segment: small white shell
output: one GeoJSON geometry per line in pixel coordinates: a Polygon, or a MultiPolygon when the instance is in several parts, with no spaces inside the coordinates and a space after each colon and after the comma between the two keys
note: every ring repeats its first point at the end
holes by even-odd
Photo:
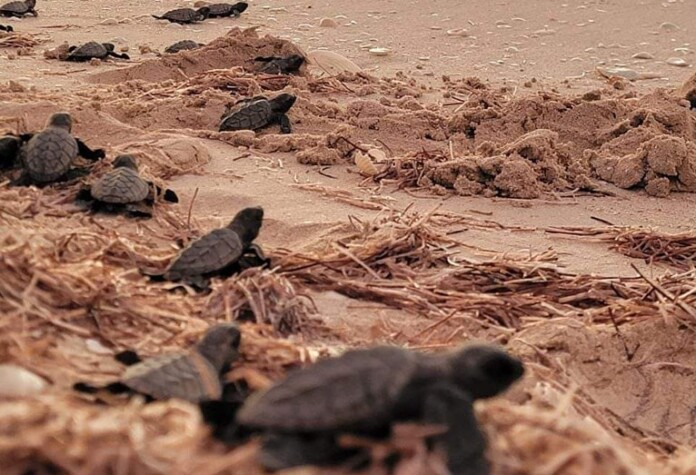
{"type": "Polygon", "coordinates": [[[379,172],[377,168],[370,157],[366,155],[359,151],[355,151],[355,163],[358,168],[363,175],[368,176],[374,176],[379,172]]]}
{"type": "Polygon", "coordinates": [[[385,162],[387,161],[387,157],[385,153],[385,152],[380,149],[374,148],[370,149],[369,149],[367,153],[372,159],[375,163],[380,163],[385,162]]]}
{"type": "Polygon", "coordinates": [[[450,29],[446,31],[447,35],[452,36],[460,36],[465,37],[469,35],[468,30],[463,28],[457,28],[453,29],[450,29]]]}
{"type": "Polygon", "coordinates": [[[29,371],[19,366],[12,364],[2,364],[0,367],[0,397],[20,397],[32,395],[40,393],[46,388],[47,384],[44,379],[29,371]]]}
{"type": "Polygon", "coordinates": [[[390,54],[391,50],[387,48],[380,47],[374,47],[376,48],[371,48],[367,51],[372,55],[377,56],[386,56],[390,54]]]}
{"type": "Polygon", "coordinates": [[[306,55],[311,63],[319,68],[328,74],[332,75],[339,74],[344,72],[355,73],[362,71],[360,67],[350,60],[340,54],[330,51],[319,50],[310,52],[306,55]]]}

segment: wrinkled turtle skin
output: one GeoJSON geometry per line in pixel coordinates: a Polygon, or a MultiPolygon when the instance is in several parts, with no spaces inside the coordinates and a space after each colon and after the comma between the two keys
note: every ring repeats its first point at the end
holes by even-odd
{"type": "Polygon", "coordinates": [[[173,23],[186,24],[201,22],[208,18],[210,11],[208,7],[202,7],[197,10],[189,8],[184,8],[172,10],[167,12],[161,16],[152,15],[155,19],[167,20],[173,23]]]}
{"type": "Polygon", "coordinates": [[[244,2],[239,2],[234,4],[224,3],[216,3],[207,6],[210,10],[209,15],[210,18],[223,17],[236,17],[245,11],[248,7],[248,3],[244,2]]]}
{"type": "Polygon", "coordinates": [[[136,355],[130,363],[134,363],[126,369],[120,380],[102,388],[84,383],[74,384],[75,389],[82,392],[95,393],[103,389],[116,393],[135,393],[144,395],[151,399],[160,400],[176,398],[196,403],[202,401],[219,399],[222,394],[221,375],[228,370],[231,363],[237,358],[241,335],[236,325],[230,324],[219,324],[210,328],[199,342],[190,350],[186,352],[161,355],[142,360],[136,355]]]}
{"type": "Polygon", "coordinates": [[[65,61],[73,61],[77,62],[84,61],[88,61],[94,58],[99,59],[104,59],[111,56],[123,59],[130,59],[128,55],[115,53],[115,46],[111,43],[100,43],[91,41],[78,47],[71,47],[69,50],[70,52],[65,61]]]}
{"type": "Polygon", "coordinates": [[[0,6],[0,15],[7,17],[18,17],[20,18],[28,14],[32,15],[36,17],[39,16],[35,9],[36,4],[36,0],[25,0],[23,1],[13,1],[0,6]]]}
{"type": "Polygon", "coordinates": [[[179,254],[165,271],[162,277],[166,280],[173,281],[181,281],[200,289],[206,289],[208,285],[208,278],[215,275],[224,275],[231,270],[244,254],[252,249],[252,243],[259,233],[262,224],[264,211],[259,207],[241,209],[227,227],[214,230],[193,242],[179,254]]]}
{"type": "Polygon", "coordinates": [[[345,432],[366,435],[385,435],[393,422],[410,420],[448,425],[448,431],[437,440],[447,448],[449,470],[456,475],[487,475],[489,471],[484,455],[486,443],[474,416],[473,401],[498,395],[523,375],[524,369],[521,362],[496,347],[485,345],[470,345],[450,355],[423,355],[400,348],[383,346],[370,349],[349,351],[340,357],[321,361],[307,368],[292,372],[283,380],[266,390],[251,396],[238,412],[236,420],[240,425],[265,430],[266,436],[260,462],[268,469],[275,470],[298,465],[335,463],[338,450],[330,450],[331,442],[338,435],[345,432]],[[325,458],[315,450],[320,446],[329,455],[325,458]]]}
{"type": "Polygon", "coordinates": [[[177,53],[181,51],[197,49],[205,45],[191,40],[183,40],[170,45],[163,51],[168,54],[173,54],[177,53]]]}
{"type": "Polygon", "coordinates": [[[294,95],[283,93],[271,99],[261,96],[256,96],[252,98],[240,100],[222,115],[219,131],[258,130],[274,123],[280,123],[281,133],[291,133],[291,128],[290,121],[286,114],[295,102],[296,98],[294,95]]]}
{"type": "Polygon", "coordinates": [[[291,55],[286,57],[277,57],[273,56],[269,57],[256,57],[255,61],[259,64],[255,67],[257,71],[269,74],[279,74],[288,75],[292,73],[297,72],[305,61],[304,57],[300,55],[291,55]]]}
{"type": "Polygon", "coordinates": [[[178,196],[172,190],[166,190],[162,193],[153,183],[145,180],[139,175],[136,160],[130,155],[120,155],[114,161],[112,169],[90,186],[85,186],[78,194],[76,201],[80,204],[89,203],[94,211],[107,211],[114,212],[125,211],[133,216],[144,217],[152,217],[152,207],[155,200],[156,194],[162,194],[163,200],[178,203],[178,196]]]}
{"type": "Polygon", "coordinates": [[[24,156],[24,166],[28,179],[35,183],[42,184],[53,182],[64,176],[69,170],[74,159],[79,155],[89,159],[94,160],[104,157],[104,151],[100,149],[92,151],[80,141],[71,135],[72,123],[71,115],[64,113],[56,113],[51,116],[45,129],[37,134],[32,136],[26,145],[26,150],[24,156]]]}

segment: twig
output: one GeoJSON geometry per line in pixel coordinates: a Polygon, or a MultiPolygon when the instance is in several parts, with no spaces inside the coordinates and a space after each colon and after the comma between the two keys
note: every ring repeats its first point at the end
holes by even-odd
{"type": "Polygon", "coordinates": [[[187,217],[187,227],[190,231],[191,227],[191,223],[192,213],[193,206],[199,191],[198,187],[195,188],[194,194],[189,205],[187,217]]]}

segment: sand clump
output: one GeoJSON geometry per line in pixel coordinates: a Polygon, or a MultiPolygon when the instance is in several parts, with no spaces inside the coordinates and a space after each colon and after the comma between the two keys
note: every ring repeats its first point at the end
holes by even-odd
{"type": "Polygon", "coordinates": [[[225,35],[196,50],[183,52],[143,62],[132,67],[97,73],[91,77],[91,82],[113,84],[125,81],[138,79],[151,82],[157,82],[173,79],[181,80],[197,74],[212,70],[230,68],[238,66],[253,70],[254,58],[258,56],[283,56],[302,53],[291,42],[266,35],[262,39],[254,29],[246,29],[234,28],[225,35]]]}
{"type": "Polygon", "coordinates": [[[559,142],[559,133],[546,129],[539,129],[524,135],[512,143],[501,147],[489,142],[480,144],[477,155],[434,165],[425,176],[432,184],[455,190],[458,194],[467,195],[485,194],[492,196],[497,195],[518,198],[536,198],[549,191],[572,189],[592,189],[592,183],[589,177],[589,169],[585,163],[574,161],[568,146],[559,142]]]}

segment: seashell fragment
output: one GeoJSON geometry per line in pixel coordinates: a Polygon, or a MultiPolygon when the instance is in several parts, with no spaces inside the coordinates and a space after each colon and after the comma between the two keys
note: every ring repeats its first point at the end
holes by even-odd
{"type": "Polygon", "coordinates": [[[360,151],[355,151],[355,163],[358,168],[363,175],[368,176],[373,176],[378,173],[378,169],[373,162],[371,157],[365,154],[360,151]]]}
{"type": "Polygon", "coordinates": [[[374,48],[370,48],[368,51],[371,55],[376,56],[386,56],[390,54],[391,50],[387,48],[380,47],[376,47],[374,48]]]}
{"type": "Polygon", "coordinates": [[[28,396],[40,393],[46,388],[47,384],[44,379],[29,371],[19,366],[12,364],[0,364],[0,397],[21,397],[28,396]]]}

